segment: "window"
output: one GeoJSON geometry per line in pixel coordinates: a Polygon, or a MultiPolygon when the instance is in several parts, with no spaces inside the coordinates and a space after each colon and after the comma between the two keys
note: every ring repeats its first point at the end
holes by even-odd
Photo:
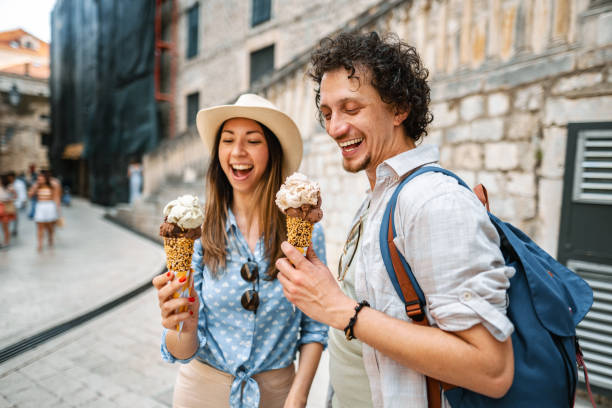
{"type": "Polygon", "coordinates": [[[187,95],[187,114],[186,119],[187,127],[194,125],[196,120],[196,116],[199,109],[199,91],[191,94],[187,95]]]}
{"type": "Polygon", "coordinates": [[[251,85],[265,75],[273,71],[274,69],[274,44],[269,46],[253,52],[250,55],[250,83],[251,85]]]}
{"type": "Polygon", "coordinates": [[[251,26],[254,27],[257,25],[270,20],[271,16],[271,0],[252,0],[252,22],[251,26]]]}
{"type": "Polygon", "coordinates": [[[187,59],[195,57],[198,53],[198,35],[199,13],[199,4],[196,4],[187,11],[187,46],[186,55],[187,59]]]}

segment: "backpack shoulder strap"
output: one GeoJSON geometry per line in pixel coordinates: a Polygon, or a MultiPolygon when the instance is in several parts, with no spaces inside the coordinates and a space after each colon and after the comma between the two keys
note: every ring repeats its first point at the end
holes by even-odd
{"type": "MultiPolygon", "coordinates": [[[[398,295],[405,305],[406,314],[414,323],[425,326],[430,325],[425,317],[424,308],[426,303],[424,295],[409,265],[403,256],[397,249],[393,241],[396,236],[396,230],[393,222],[395,208],[400,191],[408,182],[418,175],[429,172],[440,172],[456,179],[459,184],[469,189],[466,183],[453,173],[443,168],[432,166],[426,166],[418,169],[410,174],[400,182],[389,201],[385,210],[381,224],[379,240],[383,261],[391,281],[398,295]]],[[[430,377],[426,377],[428,408],[441,408],[441,385],[445,390],[454,387],[430,377]]]]}
{"type": "Polygon", "coordinates": [[[410,174],[402,180],[393,193],[386,207],[381,224],[379,236],[379,242],[384,264],[395,290],[406,306],[406,311],[409,317],[413,320],[421,320],[424,316],[425,297],[409,265],[402,254],[398,251],[393,241],[396,236],[396,230],[393,222],[395,209],[399,194],[404,186],[414,178],[424,173],[433,172],[439,172],[454,178],[463,186],[469,189],[466,183],[453,173],[448,170],[434,166],[426,166],[418,169],[410,174]]]}

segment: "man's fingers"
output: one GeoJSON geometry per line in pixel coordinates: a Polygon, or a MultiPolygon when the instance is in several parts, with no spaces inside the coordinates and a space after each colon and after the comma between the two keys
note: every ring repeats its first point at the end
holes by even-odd
{"type": "Polygon", "coordinates": [[[307,248],[306,257],[312,264],[317,265],[324,265],[323,263],[318,257],[315,252],[313,246],[312,248],[312,245],[307,248]]]}
{"type": "Polygon", "coordinates": [[[286,255],[290,262],[294,265],[296,269],[301,269],[308,263],[306,259],[302,253],[292,245],[285,241],[281,245],[281,249],[285,255],[286,255]]]}
{"type": "Polygon", "coordinates": [[[295,293],[295,286],[281,271],[277,276],[277,278],[281,284],[283,288],[283,292],[286,298],[291,302],[293,302],[293,296],[295,293]]]}
{"type": "Polygon", "coordinates": [[[279,271],[280,272],[285,274],[286,278],[290,279],[292,274],[294,273],[294,269],[295,269],[291,262],[286,258],[281,258],[276,261],[275,265],[276,267],[279,271]]]}

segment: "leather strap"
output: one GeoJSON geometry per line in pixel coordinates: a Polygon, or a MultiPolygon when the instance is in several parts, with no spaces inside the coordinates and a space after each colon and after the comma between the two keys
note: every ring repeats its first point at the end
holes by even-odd
{"type": "Polygon", "coordinates": [[[487,211],[490,212],[489,202],[488,198],[488,194],[486,188],[481,184],[477,184],[473,189],[473,191],[484,206],[485,206],[487,211]]]}
{"type": "MultiPolygon", "coordinates": [[[[396,246],[393,241],[393,213],[389,217],[388,242],[389,250],[393,268],[400,286],[406,305],[406,312],[409,318],[416,324],[423,326],[429,326],[429,323],[425,316],[424,309],[406,271],[403,266],[396,246]]],[[[426,376],[428,404],[428,408],[441,408],[442,403],[441,396],[441,388],[448,390],[456,386],[444,383],[431,377],[426,376]]]]}

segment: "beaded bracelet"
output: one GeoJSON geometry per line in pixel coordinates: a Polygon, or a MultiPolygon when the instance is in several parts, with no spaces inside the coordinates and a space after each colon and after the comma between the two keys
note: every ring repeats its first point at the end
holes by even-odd
{"type": "Polygon", "coordinates": [[[357,338],[354,336],[353,329],[356,322],[358,313],[359,313],[364,306],[366,306],[370,307],[370,305],[367,301],[363,300],[355,307],[355,313],[344,330],[344,331],[347,341],[357,338]]]}

